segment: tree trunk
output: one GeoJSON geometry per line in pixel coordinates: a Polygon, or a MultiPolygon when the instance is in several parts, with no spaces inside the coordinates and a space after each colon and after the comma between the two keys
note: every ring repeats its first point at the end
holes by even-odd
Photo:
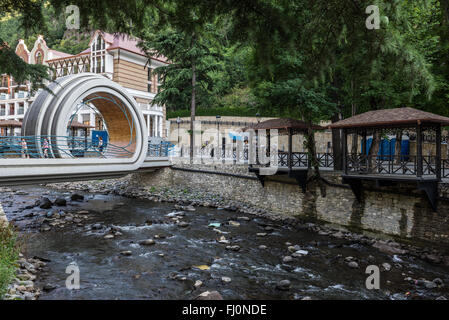
{"type": "MultiPolygon", "coordinates": [[[[342,134],[341,129],[332,129],[332,150],[334,162],[334,170],[342,170],[342,134]]],[[[337,113],[331,119],[332,123],[336,122],[342,119],[339,113],[337,113]]]]}
{"type": "Polygon", "coordinates": [[[190,130],[190,162],[193,163],[194,151],[194,125],[196,110],[196,68],[195,61],[192,61],[192,88],[191,105],[191,109],[190,130]]]}
{"type": "MultiPolygon", "coordinates": [[[[357,155],[358,147],[358,135],[354,133],[352,136],[352,145],[351,152],[353,155],[357,155]]],[[[354,80],[351,80],[352,99],[351,107],[352,115],[353,116],[357,115],[356,114],[356,105],[354,102],[354,80]]]]}
{"type": "Polygon", "coordinates": [[[401,160],[401,154],[402,140],[402,136],[403,132],[402,130],[398,130],[396,134],[395,152],[396,160],[396,164],[399,164],[401,160]]]}
{"type": "Polygon", "coordinates": [[[380,132],[376,130],[373,133],[373,135],[371,147],[368,154],[368,171],[372,174],[374,169],[372,164],[375,159],[377,155],[379,150],[380,140],[380,132]]]}
{"type": "Polygon", "coordinates": [[[320,189],[321,195],[324,197],[326,194],[326,189],[324,184],[322,180],[321,179],[319,168],[319,163],[317,159],[315,139],[314,135],[314,131],[310,128],[308,128],[305,136],[307,149],[309,158],[311,163],[311,167],[314,169],[313,179],[317,181],[320,189]]]}

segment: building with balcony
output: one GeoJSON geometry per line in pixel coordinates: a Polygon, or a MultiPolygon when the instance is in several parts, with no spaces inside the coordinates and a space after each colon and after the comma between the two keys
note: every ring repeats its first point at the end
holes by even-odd
{"type": "MultiPolygon", "coordinates": [[[[152,101],[159,90],[160,83],[158,78],[152,71],[156,68],[167,64],[167,60],[163,57],[152,57],[149,62],[144,52],[137,45],[139,40],[126,35],[114,35],[97,30],[92,36],[88,48],[78,54],[73,55],[51,49],[47,45],[42,35],[38,36],[30,52],[23,40],[19,40],[16,49],[16,54],[22,58],[26,63],[47,65],[50,69],[52,79],[68,75],[89,72],[102,74],[125,88],[142,109],[147,125],[148,137],[164,138],[166,134],[166,113],[165,106],[152,105],[152,101]]],[[[25,113],[37,94],[30,95],[30,84],[18,84],[10,77],[3,74],[0,78],[0,121],[22,121],[25,113]]],[[[105,126],[101,117],[92,105],[79,108],[73,120],[99,130],[104,130],[105,126]]],[[[20,127],[9,130],[8,135],[20,135],[20,127]]],[[[5,130],[1,130],[0,135],[5,135],[5,130]]]]}

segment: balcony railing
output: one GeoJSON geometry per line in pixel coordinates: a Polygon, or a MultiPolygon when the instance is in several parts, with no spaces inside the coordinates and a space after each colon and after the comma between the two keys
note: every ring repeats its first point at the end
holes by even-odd
{"type": "MultiPolygon", "coordinates": [[[[418,156],[404,155],[399,156],[391,155],[373,155],[369,156],[364,154],[358,154],[356,155],[348,155],[346,159],[346,169],[348,174],[384,174],[397,175],[414,176],[418,175],[418,156]]],[[[422,175],[427,176],[436,175],[436,164],[437,158],[434,156],[422,156],[422,175]]],[[[449,164],[448,160],[442,160],[442,164],[447,163],[447,169],[442,165],[442,172],[446,172],[447,176],[449,176],[449,164]]]]}

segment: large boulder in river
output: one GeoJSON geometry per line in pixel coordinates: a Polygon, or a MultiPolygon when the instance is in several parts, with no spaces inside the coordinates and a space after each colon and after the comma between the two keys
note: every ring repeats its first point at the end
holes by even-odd
{"type": "Polygon", "coordinates": [[[58,197],[58,199],[57,197],[54,203],[57,206],[66,206],[67,204],[67,203],[66,199],[62,197],[58,197]]]}
{"type": "Polygon", "coordinates": [[[48,198],[45,197],[39,200],[39,207],[42,209],[49,209],[51,208],[53,204],[52,203],[48,198]]]}
{"type": "Polygon", "coordinates": [[[84,200],[84,196],[79,194],[75,194],[77,193],[71,195],[71,200],[74,201],[78,201],[80,202],[84,200]]]}
{"type": "Polygon", "coordinates": [[[195,298],[195,300],[223,300],[223,298],[219,292],[215,291],[205,291],[195,298]]]}
{"type": "Polygon", "coordinates": [[[406,252],[406,251],[396,246],[391,245],[386,243],[382,241],[376,241],[373,245],[373,247],[384,253],[392,255],[399,254],[405,254],[406,252]]]}

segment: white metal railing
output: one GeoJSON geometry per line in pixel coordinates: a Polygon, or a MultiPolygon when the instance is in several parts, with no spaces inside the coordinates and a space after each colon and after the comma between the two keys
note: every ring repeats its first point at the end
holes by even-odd
{"type": "Polygon", "coordinates": [[[138,103],[138,105],[141,109],[145,111],[149,111],[162,112],[163,110],[164,109],[160,106],[152,106],[151,104],[143,103],[138,103]]]}

